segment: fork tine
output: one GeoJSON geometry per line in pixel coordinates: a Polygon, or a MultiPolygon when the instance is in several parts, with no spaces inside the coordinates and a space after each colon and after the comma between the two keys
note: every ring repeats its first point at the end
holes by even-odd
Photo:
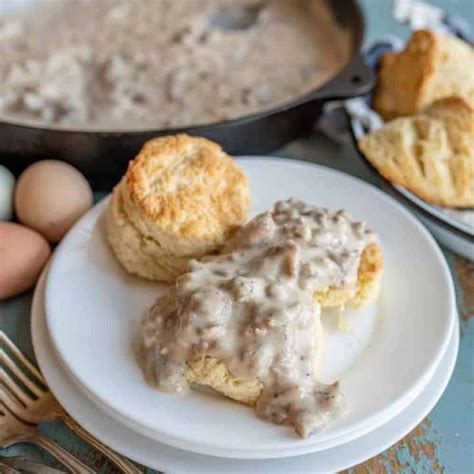
{"type": "MultiPolygon", "coordinates": [[[[17,417],[22,418],[25,411],[25,407],[18,401],[16,397],[10,394],[10,389],[2,391],[1,397],[1,401],[10,411],[14,413],[17,417]]],[[[25,420],[28,421],[30,420],[25,420]]]]}
{"type": "Polygon", "coordinates": [[[8,367],[15,377],[19,379],[35,396],[40,397],[44,392],[38,385],[25,375],[25,374],[18,365],[15,364],[15,363],[5,351],[2,351],[3,358],[5,362],[6,367],[8,367]]]}
{"type": "MultiPolygon", "coordinates": [[[[4,369],[0,369],[1,380],[10,391],[12,393],[26,406],[35,400],[33,399],[22,389],[16,383],[4,369]]],[[[3,390],[2,393],[3,395],[3,390]]]]}
{"type": "Polygon", "coordinates": [[[15,345],[7,336],[4,331],[0,331],[0,340],[9,350],[40,382],[46,385],[45,380],[42,375],[36,367],[15,345]]]}

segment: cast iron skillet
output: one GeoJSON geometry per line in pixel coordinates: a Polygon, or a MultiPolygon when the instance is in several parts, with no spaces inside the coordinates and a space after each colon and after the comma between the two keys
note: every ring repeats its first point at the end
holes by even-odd
{"type": "Polygon", "coordinates": [[[329,3],[341,25],[351,31],[353,47],[352,58],[349,63],[337,76],[321,87],[282,106],[237,119],[197,126],[178,129],[131,131],[88,131],[28,126],[17,123],[0,121],[0,162],[17,174],[28,164],[39,159],[53,158],[67,161],[83,172],[91,182],[94,188],[100,190],[108,190],[115,184],[123,173],[129,160],[135,155],[145,141],[153,137],[181,132],[207,137],[219,143],[230,154],[265,154],[310,131],[321,111],[323,104],[330,99],[341,99],[366,94],[373,86],[373,71],[364,64],[359,54],[364,28],[364,24],[361,12],[355,0],[331,0],[329,3]]]}

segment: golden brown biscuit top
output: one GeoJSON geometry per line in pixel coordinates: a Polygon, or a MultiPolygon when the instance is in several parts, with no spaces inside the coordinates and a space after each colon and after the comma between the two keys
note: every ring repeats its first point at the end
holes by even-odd
{"type": "Polygon", "coordinates": [[[126,186],[131,199],[144,216],[163,230],[177,236],[198,238],[227,232],[230,228],[242,222],[249,208],[250,200],[247,178],[232,158],[228,155],[215,143],[204,138],[181,134],[153,139],[144,144],[136,158],[130,162],[125,177],[126,186]]]}
{"type": "Polygon", "coordinates": [[[420,30],[413,33],[403,50],[387,52],[382,56],[378,76],[377,86],[374,95],[374,107],[386,120],[401,116],[412,115],[439,99],[451,96],[459,96],[474,105],[474,50],[471,45],[455,37],[438,33],[428,30],[420,30]]]}
{"type": "Polygon", "coordinates": [[[448,97],[437,101],[414,116],[397,118],[389,122],[379,129],[362,137],[358,143],[361,150],[382,175],[394,184],[403,186],[422,199],[433,204],[449,207],[471,207],[474,203],[474,109],[461,97],[448,97]]]}

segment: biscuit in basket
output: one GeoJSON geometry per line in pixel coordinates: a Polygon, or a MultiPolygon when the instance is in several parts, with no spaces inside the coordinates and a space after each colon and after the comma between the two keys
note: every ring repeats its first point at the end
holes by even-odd
{"type": "Polygon", "coordinates": [[[196,259],[218,250],[232,231],[242,223],[249,208],[250,198],[247,178],[232,158],[216,144],[204,138],[178,135],[153,139],[145,144],[135,159],[129,163],[127,172],[113,192],[106,217],[107,234],[108,240],[118,259],[129,272],[148,279],[166,282],[172,282],[186,270],[190,259],[196,259]]]}
{"type": "Polygon", "coordinates": [[[412,34],[405,48],[399,52],[388,52],[383,55],[378,74],[378,82],[373,101],[374,109],[386,120],[401,116],[413,115],[436,100],[450,96],[458,96],[463,98],[472,105],[474,104],[474,49],[467,43],[455,37],[445,35],[428,30],[420,30],[412,34]]]}
{"type": "Polygon", "coordinates": [[[422,112],[412,117],[403,117],[395,119],[376,131],[362,137],[359,141],[359,148],[371,163],[376,167],[380,174],[394,184],[401,185],[419,197],[433,204],[449,207],[474,207],[474,109],[461,98],[452,97],[437,101],[422,112]]]}

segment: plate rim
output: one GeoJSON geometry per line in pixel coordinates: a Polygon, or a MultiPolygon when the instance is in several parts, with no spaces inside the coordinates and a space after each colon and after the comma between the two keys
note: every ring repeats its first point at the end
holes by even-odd
{"type": "MultiPolygon", "coordinates": [[[[318,442],[317,440],[299,447],[271,448],[262,448],[255,450],[251,450],[243,448],[233,448],[216,447],[204,442],[196,445],[194,441],[187,440],[162,430],[157,431],[151,430],[138,422],[128,417],[115,407],[105,403],[98,394],[90,390],[85,382],[78,378],[57,347],[57,340],[47,311],[48,330],[56,353],[63,367],[74,379],[86,396],[108,413],[122,423],[132,427],[136,431],[143,433],[169,445],[179,448],[216,456],[226,456],[231,448],[235,456],[248,459],[268,456],[276,448],[281,457],[313,452],[316,445],[332,438],[337,438],[351,431],[359,429],[365,425],[374,423],[376,419],[399,413],[410,394],[418,388],[427,384],[446,348],[449,343],[449,337],[454,325],[454,317],[449,318],[447,333],[435,356],[430,362],[414,384],[403,392],[389,405],[358,422],[353,424],[351,428],[318,442]]],[[[241,157],[237,157],[237,161],[242,160],[264,161],[267,165],[273,161],[286,163],[292,166],[307,167],[314,167],[319,172],[335,175],[338,179],[349,180],[373,193],[388,204],[394,207],[410,222],[429,244],[435,258],[443,271],[443,276],[447,284],[446,290],[451,307],[455,307],[455,297],[453,280],[447,263],[437,243],[428,231],[412,214],[393,198],[374,186],[358,178],[336,170],[307,161],[276,157],[246,155],[241,157]]],[[[54,263],[60,253],[60,249],[67,244],[67,235],[53,256],[51,264],[51,270],[47,276],[45,303],[46,308],[50,307],[51,295],[50,284],[54,269],[54,263]]],[[[107,197],[93,207],[76,225],[80,226],[82,221],[87,219],[89,214],[101,206],[105,206],[107,197]]]]}

